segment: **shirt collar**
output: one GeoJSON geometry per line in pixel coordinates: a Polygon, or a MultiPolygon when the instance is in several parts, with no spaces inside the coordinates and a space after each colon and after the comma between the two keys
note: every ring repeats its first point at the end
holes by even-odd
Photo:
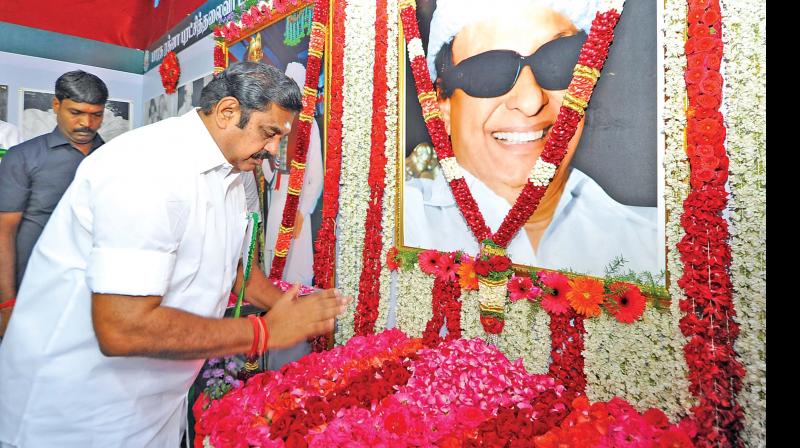
{"type": "Polygon", "coordinates": [[[185,143],[193,147],[192,152],[198,172],[203,173],[214,169],[221,166],[229,172],[232,168],[231,164],[224,157],[221,150],[211,136],[208,130],[199,115],[199,109],[192,109],[176,119],[182,121],[189,130],[188,135],[190,140],[185,143]]]}
{"type": "MultiPolygon", "coordinates": [[[[71,146],[70,142],[66,138],[56,126],[52,132],[46,135],[46,141],[48,148],[53,149],[65,145],[71,146]]],[[[97,133],[94,137],[92,141],[92,146],[89,152],[90,153],[101,146],[105,143],[101,136],[97,133]]]]}

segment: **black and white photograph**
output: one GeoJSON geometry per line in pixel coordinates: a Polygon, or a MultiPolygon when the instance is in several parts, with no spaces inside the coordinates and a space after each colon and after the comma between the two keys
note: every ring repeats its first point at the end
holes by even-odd
{"type": "Polygon", "coordinates": [[[163,93],[160,95],[149,99],[147,105],[147,113],[145,119],[145,124],[151,124],[176,115],[177,103],[177,93],[169,95],[163,93]]]}
{"type": "Polygon", "coordinates": [[[0,121],[8,122],[8,85],[0,85],[0,121]]]}
{"type": "MultiPolygon", "coordinates": [[[[23,89],[21,93],[21,116],[20,124],[21,138],[25,140],[50,132],[56,127],[56,118],[52,103],[55,92],[23,89]]],[[[106,104],[102,125],[97,133],[107,142],[131,129],[133,124],[132,109],[132,102],[121,100],[109,99],[106,104]]]]}
{"type": "Polygon", "coordinates": [[[213,77],[213,74],[208,74],[178,87],[177,92],[177,115],[179,116],[199,106],[200,97],[202,89],[208,84],[213,77]]]}

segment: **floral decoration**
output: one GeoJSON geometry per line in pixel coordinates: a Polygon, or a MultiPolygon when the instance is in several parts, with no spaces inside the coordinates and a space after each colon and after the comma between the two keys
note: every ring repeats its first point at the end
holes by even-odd
{"type": "Polygon", "coordinates": [[[368,182],[370,192],[365,227],[365,237],[362,260],[362,269],[360,277],[358,303],[354,320],[354,332],[358,335],[373,334],[378,316],[378,304],[380,300],[380,272],[383,264],[381,254],[383,247],[382,233],[383,207],[387,159],[386,154],[386,108],[387,76],[385,71],[388,29],[386,10],[386,0],[378,0],[376,4],[375,37],[372,107],[371,149],[368,182]]]}
{"type": "Polygon", "coordinates": [[[725,107],[725,124],[728,130],[726,144],[729,160],[729,184],[731,197],[728,205],[731,237],[729,242],[732,251],[730,270],[733,289],[733,300],[741,329],[734,346],[746,370],[742,388],[736,396],[744,411],[744,429],[739,434],[747,446],[764,446],[766,438],[766,200],[766,49],[766,2],[750,1],[723,2],[721,9],[724,69],[723,103],[725,107]]]}
{"type": "Polygon", "coordinates": [[[695,440],[699,446],[734,446],[741,443],[738,433],[742,428],[743,411],[736,399],[745,372],[733,346],[739,331],[732,299],[732,288],[729,275],[730,255],[728,224],[722,216],[728,197],[725,186],[728,176],[728,159],[724,144],[726,132],[722,115],[719,111],[723,79],[719,71],[722,58],[721,20],[719,0],[689,0],[687,14],[688,36],[685,44],[686,64],[685,79],[689,102],[687,113],[687,153],[691,167],[690,184],[692,188],[684,203],[682,221],[686,234],[677,246],[684,264],[683,276],[677,281],[687,296],[678,303],[684,314],[680,322],[681,331],[689,340],[683,350],[689,370],[689,389],[700,401],[691,409],[699,430],[695,440]]]}
{"type": "Polygon", "coordinates": [[[591,403],[584,397],[575,399],[551,377],[527,373],[520,360],[512,363],[500,352],[480,339],[453,339],[426,349],[420,339],[410,339],[398,330],[388,330],[379,334],[353,338],[345,345],[321,354],[315,353],[281,369],[256,375],[221,399],[194,405],[196,428],[195,446],[308,446],[313,447],[352,446],[532,446],[556,446],[566,440],[578,440],[580,446],[587,446],[586,441],[626,442],[626,446],[681,446],[692,446],[690,438],[693,428],[690,421],[673,426],[661,411],[651,408],[641,414],[621,398],[615,398],[606,403],[591,403]]]}
{"type": "Polygon", "coordinates": [[[161,77],[161,81],[166,93],[169,94],[175,93],[176,88],[180,77],[181,70],[179,61],[175,52],[170,50],[165,56],[159,67],[159,72],[161,77]]]}

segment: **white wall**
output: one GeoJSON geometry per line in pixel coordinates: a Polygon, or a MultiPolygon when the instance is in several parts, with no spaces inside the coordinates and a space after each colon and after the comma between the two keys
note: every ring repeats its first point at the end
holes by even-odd
{"type": "Polygon", "coordinates": [[[107,86],[109,91],[109,98],[119,100],[129,101],[133,103],[133,127],[139,127],[143,121],[142,93],[143,81],[143,76],[136,74],[97,67],[5,52],[0,52],[0,85],[8,85],[8,122],[20,126],[20,89],[30,89],[54,91],[56,79],[65,72],[80,69],[94,74],[101,78],[107,86]]]}
{"type": "MultiPolygon", "coordinates": [[[[213,35],[210,34],[177,54],[181,70],[181,74],[177,86],[181,86],[198,78],[213,72],[213,52],[214,44],[213,35]]],[[[143,75],[143,84],[141,97],[143,103],[156,96],[160,95],[164,92],[159,71],[160,63],[143,75]]]]}

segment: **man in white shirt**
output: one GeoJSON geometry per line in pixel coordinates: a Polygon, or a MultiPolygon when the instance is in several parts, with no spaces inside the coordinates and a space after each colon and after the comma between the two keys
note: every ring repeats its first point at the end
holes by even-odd
{"type": "MultiPolygon", "coordinates": [[[[245,62],[232,65],[203,89],[200,109],[121,135],[85,161],[52,216],[32,254],[0,352],[0,445],[78,447],[98,446],[163,447],[179,445],[186,409],[185,396],[205,358],[251,351],[257,338],[256,323],[245,318],[222,318],[231,289],[240,290],[242,274],[241,256],[246,247],[246,201],[240,173],[253,170],[290,130],[293,118],[301,108],[301,95],[295,83],[278,70],[265,64],[245,62]]],[[[334,317],[343,312],[349,299],[329,289],[295,301],[297,287],[282,295],[254,265],[246,291],[247,301],[270,310],[263,319],[269,334],[266,348],[284,347],[333,329],[334,317]]]]}
{"type": "MultiPolygon", "coordinates": [[[[554,0],[496,0],[489,9],[478,0],[439,0],[431,22],[427,56],[428,63],[456,158],[487,225],[495,232],[517,199],[543,149],[555,122],[581,48],[598,7],[595,0],[560,1],[554,0]]],[[[615,202],[590,178],[569,165],[581,136],[585,119],[581,119],[566,149],[566,154],[538,208],[509,243],[508,252],[514,262],[556,269],[570,269],[586,274],[604,276],[604,268],[620,255],[628,261],[626,267],[638,272],[649,271],[658,274],[663,268],[658,261],[657,216],[655,207],[630,207],[615,202]]],[[[403,245],[452,251],[464,250],[473,255],[478,253],[478,242],[467,226],[445,180],[440,175],[436,180],[416,179],[406,183],[404,192],[403,245]]]]}

